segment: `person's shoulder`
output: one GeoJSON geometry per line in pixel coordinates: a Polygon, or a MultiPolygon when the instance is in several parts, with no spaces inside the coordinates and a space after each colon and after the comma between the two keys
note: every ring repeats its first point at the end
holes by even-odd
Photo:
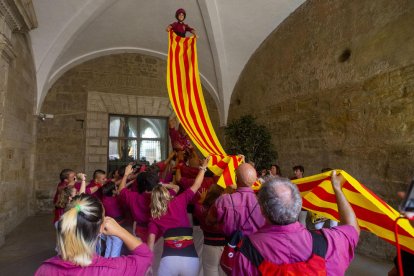
{"type": "Polygon", "coordinates": [[[328,242],[334,244],[339,245],[341,241],[348,243],[354,247],[357,245],[359,237],[357,230],[352,226],[350,225],[342,225],[334,227],[327,229],[329,228],[323,228],[322,231],[324,235],[328,242]]]}
{"type": "Polygon", "coordinates": [[[323,228],[322,230],[325,235],[339,235],[354,236],[358,236],[358,233],[355,228],[351,225],[342,225],[338,226],[330,228],[323,228]]]}
{"type": "Polygon", "coordinates": [[[215,202],[215,205],[218,206],[222,206],[226,205],[231,202],[231,194],[223,194],[217,198],[215,202]]]}

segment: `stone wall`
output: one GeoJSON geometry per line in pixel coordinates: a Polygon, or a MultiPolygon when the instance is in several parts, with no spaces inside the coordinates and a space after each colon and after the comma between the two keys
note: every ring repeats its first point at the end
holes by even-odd
{"type": "MultiPolygon", "coordinates": [[[[106,169],[107,165],[108,127],[108,113],[116,114],[169,116],[171,113],[166,85],[166,61],[157,58],[139,54],[116,54],[102,57],[88,61],[66,72],[50,89],[41,108],[42,113],[54,114],[54,119],[38,122],[36,175],[37,201],[40,210],[48,210],[52,208],[51,199],[58,181],[58,176],[61,169],[68,167],[78,171],[85,171],[90,177],[95,169],[106,169]]],[[[219,126],[219,119],[217,107],[208,92],[204,90],[206,101],[214,126],[219,126]]]]}
{"type": "MultiPolygon", "coordinates": [[[[229,117],[229,121],[245,114],[255,114],[260,122],[266,125],[273,133],[273,141],[279,154],[278,162],[286,176],[292,175],[292,165],[304,164],[306,176],[317,173],[324,167],[340,168],[345,170],[370,188],[393,207],[397,207],[396,191],[405,189],[406,181],[414,176],[414,109],[414,19],[414,1],[384,1],[354,0],[350,1],[307,1],[284,21],[264,42],[250,59],[239,79],[232,97],[229,117]]],[[[395,254],[395,249],[373,235],[364,233],[361,237],[358,251],[380,258],[389,258],[395,254]]]]}
{"type": "Polygon", "coordinates": [[[34,213],[33,188],[34,150],[35,120],[34,111],[36,92],[36,79],[33,59],[31,52],[30,44],[25,34],[14,33],[10,40],[14,55],[13,59],[8,63],[3,60],[0,63],[1,78],[0,79],[0,97],[1,101],[0,108],[0,246],[4,241],[4,236],[13,229],[29,215],[34,213]]]}
{"type": "Polygon", "coordinates": [[[142,96],[89,92],[88,95],[88,104],[86,128],[86,139],[85,170],[86,174],[91,176],[94,170],[100,168],[106,170],[107,166],[108,142],[108,124],[109,114],[120,114],[144,116],[155,116],[168,118],[172,112],[171,107],[169,107],[169,101],[168,97],[158,97],[142,96]]]}

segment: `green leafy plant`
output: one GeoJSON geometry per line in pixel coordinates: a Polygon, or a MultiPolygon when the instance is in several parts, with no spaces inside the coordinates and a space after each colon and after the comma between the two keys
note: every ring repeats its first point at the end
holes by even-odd
{"type": "Polygon", "coordinates": [[[271,141],[271,135],[268,129],[264,126],[257,123],[256,118],[250,115],[247,115],[233,121],[225,128],[226,143],[229,154],[243,154],[246,158],[246,162],[253,161],[257,169],[270,168],[270,166],[277,158],[277,153],[271,141]]]}

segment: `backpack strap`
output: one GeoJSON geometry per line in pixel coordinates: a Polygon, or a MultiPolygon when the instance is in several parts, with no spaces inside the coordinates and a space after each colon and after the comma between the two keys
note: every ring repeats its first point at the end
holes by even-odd
{"type": "Polygon", "coordinates": [[[317,230],[315,231],[310,231],[310,232],[312,236],[312,253],[317,255],[323,258],[325,258],[327,251],[327,245],[328,247],[327,241],[325,237],[322,232],[323,231],[317,230]]]}
{"type": "MultiPolygon", "coordinates": [[[[237,248],[257,269],[264,260],[263,256],[259,252],[250,241],[249,237],[245,236],[237,246],[237,248]]],[[[327,250],[327,241],[325,237],[321,231],[310,231],[312,238],[312,253],[317,255],[323,258],[325,258],[327,250]]]]}
{"type": "Polygon", "coordinates": [[[264,260],[263,256],[258,251],[251,242],[249,238],[247,236],[243,238],[241,242],[238,246],[238,248],[243,255],[244,255],[257,269],[260,265],[264,260]]]}

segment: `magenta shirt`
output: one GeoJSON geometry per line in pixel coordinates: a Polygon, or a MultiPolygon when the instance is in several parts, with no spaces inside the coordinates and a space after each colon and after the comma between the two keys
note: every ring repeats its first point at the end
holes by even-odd
{"type": "Polygon", "coordinates": [[[163,161],[156,163],[160,170],[159,172],[160,182],[163,183],[167,184],[173,181],[173,176],[171,171],[166,171],[167,167],[167,164],[163,163],[165,162],[163,161]]]}
{"type": "Polygon", "coordinates": [[[186,32],[190,32],[194,29],[190,27],[187,24],[180,22],[177,21],[170,24],[171,25],[174,32],[179,32],[177,33],[184,34],[184,36],[186,32]]]}
{"type": "Polygon", "coordinates": [[[106,258],[99,256],[95,256],[92,261],[92,264],[86,267],[81,267],[70,262],[62,260],[58,255],[43,262],[43,263],[38,269],[35,274],[35,276],[63,275],[77,275],[94,276],[105,275],[109,276],[114,275],[114,276],[123,275],[145,275],[152,262],[153,257],[153,253],[151,252],[146,244],[142,244],[130,253],[133,255],[124,256],[113,258],[106,258]]]}
{"type": "MultiPolygon", "coordinates": [[[[283,264],[306,261],[311,257],[312,251],[312,237],[308,230],[298,222],[291,224],[282,226],[276,225],[269,225],[267,224],[255,233],[249,236],[252,243],[255,247],[262,255],[264,259],[276,264],[283,264]]],[[[325,255],[327,275],[343,275],[348,267],[354,256],[354,250],[358,242],[358,234],[354,227],[349,225],[345,225],[327,229],[322,229],[328,243],[326,257],[325,255]]],[[[242,254],[236,253],[235,265],[232,275],[260,275],[255,266],[242,254]]]]}
{"type": "Polygon", "coordinates": [[[110,196],[112,197],[104,196],[102,198],[102,203],[104,207],[105,211],[105,215],[111,217],[115,219],[119,218],[123,216],[123,214],[119,200],[119,198],[118,197],[110,196]]]}
{"type": "Polygon", "coordinates": [[[207,217],[209,209],[204,206],[198,202],[195,202],[194,206],[194,210],[193,214],[198,220],[200,224],[200,228],[204,231],[206,232],[218,234],[222,234],[222,232],[215,223],[215,225],[207,225],[205,219],[207,217]]]}
{"type": "Polygon", "coordinates": [[[168,204],[167,212],[159,218],[151,218],[148,229],[149,233],[157,235],[164,235],[165,231],[172,228],[183,227],[191,227],[187,214],[187,207],[188,203],[192,200],[195,194],[191,189],[187,189],[187,190],[171,200],[168,204]]]}
{"type": "Polygon", "coordinates": [[[121,201],[127,206],[131,213],[133,220],[140,226],[148,224],[150,217],[150,211],[151,193],[147,193],[145,192],[141,194],[129,190],[125,188],[121,192],[119,196],[121,201]]]}
{"type": "Polygon", "coordinates": [[[241,230],[244,235],[249,235],[255,232],[265,224],[265,219],[262,214],[256,196],[251,188],[247,187],[239,187],[234,194],[225,194],[221,196],[216,200],[215,205],[211,207],[214,215],[215,212],[220,229],[222,230],[226,237],[230,237],[236,230],[241,230]],[[232,197],[234,205],[234,209],[233,206],[230,196],[232,197]],[[247,220],[251,212],[251,215],[248,221],[247,220]]]}
{"type": "MultiPolygon", "coordinates": [[[[173,128],[169,128],[169,134],[171,141],[172,147],[175,149],[180,150],[184,150],[190,147],[191,145],[190,141],[187,135],[184,135],[180,133],[177,129],[173,128]]],[[[186,25],[184,24],[174,25],[174,23],[171,25],[174,31],[176,32],[175,26],[179,28],[183,26],[181,25],[186,25]]]]}
{"type": "Polygon", "coordinates": [[[91,180],[89,184],[86,187],[86,194],[88,194],[92,195],[97,198],[101,200],[102,198],[102,191],[101,189],[102,185],[98,183],[97,183],[93,180],[91,180]],[[90,189],[96,186],[100,187],[99,188],[96,192],[92,193],[90,189]]]}

